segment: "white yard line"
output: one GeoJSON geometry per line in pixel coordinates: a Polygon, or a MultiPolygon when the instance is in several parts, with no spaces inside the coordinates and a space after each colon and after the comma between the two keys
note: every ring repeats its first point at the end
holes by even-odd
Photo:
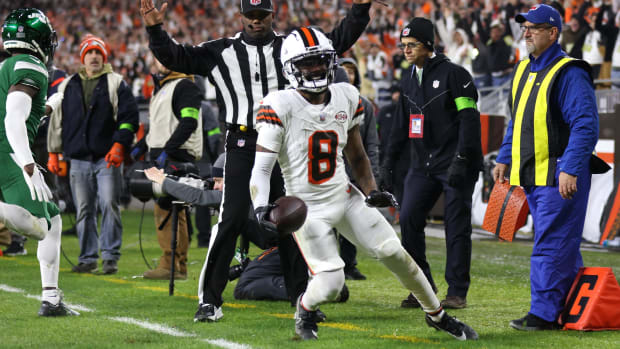
{"type": "MultiPolygon", "coordinates": [[[[119,322],[135,325],[151,331],[177,337],[196,337],[197,335],[193,333],[181,331],[165,325],[151,322],[144,321],[128,317],[108,317],[107,319],[119,322]]],[[[201,341],[223,348],[230,349],[251,349],[252,347],[248,345],[229,341],[224,339],[216,339],[202,338],[201,341]]],[[[41,296],[28,294],[25,290],[17,288],[4,284],[0,284],[0,291],[21,294],[28,298],[39,300],[41,300],[41,296]]],[[[94,312],[94,310],[81,305],[66,303],[70,308],[84,312],[94,312]]]]}

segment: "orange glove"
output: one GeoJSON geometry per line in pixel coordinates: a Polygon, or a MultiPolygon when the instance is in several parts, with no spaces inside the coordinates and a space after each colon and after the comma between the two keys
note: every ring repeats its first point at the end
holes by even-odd
{"type": "Polygon", "coordinates": [[[108,163],[106,168],[110,168],[110,166],[119,167],[123,163],[125,150],[123,145],[117,142],[115,142],[108,153],[106,155],[104,160],[108,163]]]}
{"type": "Polygon", "coordinates": [[[59,175],[60,173],[59,157],[59,153],[55,153],[51,152],[49,153],[48,154],[48,158],[47,167],[50,172],[56,175],[59,175]]]}

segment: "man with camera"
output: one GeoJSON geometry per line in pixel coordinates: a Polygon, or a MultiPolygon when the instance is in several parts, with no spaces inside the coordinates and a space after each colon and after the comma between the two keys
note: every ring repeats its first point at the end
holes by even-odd
{"type": "MultiPolygon", "coordinates": [[[[157,167],[173,171],[178,175],[183,175],[185,166],[180,165],[192,164],[202,156],[203,143],[200,113],[201,94],[198,86],[194,83],[193,76],[169,70],[156,59],[155,63],[158,73],[154,78],[156,88],[149,105],[149,132],[146,137],[146,145],[148,146],[150,159],[155,161],[157,167]]],[[[171,211],[172,197],[162,197],[157,200],[154,209],[154,214],[158,240],[163,253],[156,268],[143,273],[145,279],[166,280],[170,279],[172,250],[171,246],[172,226],[171,211]]],[[[174,279],[187,279],[187,256],[189,243],[187,211],[183,211],[178,217],[177,244],[175,251],[174,279]]],[[[139,145],[131,152],[135,159],[139,153],[141,149],[139,145]]]]}

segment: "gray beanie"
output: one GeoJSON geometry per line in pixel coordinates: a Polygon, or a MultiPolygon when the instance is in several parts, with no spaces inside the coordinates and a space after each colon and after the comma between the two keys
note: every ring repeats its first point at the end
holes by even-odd
{"type": "Polygon", "coordinates": [[[223,177],[225,161],[225,152],[220,154],[214,163],[212,169],[212,177],[223,177]]]}

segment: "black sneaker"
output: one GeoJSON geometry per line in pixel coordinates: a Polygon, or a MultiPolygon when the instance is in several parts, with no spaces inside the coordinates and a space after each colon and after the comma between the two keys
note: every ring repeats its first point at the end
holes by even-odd
{"type": "Polygon", "coordinates": [[[303,308],[300,303],[302,296],[298,297],[295,315],[295,333],[303,340],[315,340],[318,338],[317,331],[318,333],[317,318],[317,311],[309,311],[303,308]]]}
{"type": "Polygon", "coordinates": [[[81,315],[78,312],[71,309],[64,304],[61,299],[57,305],[54,305],[46,301],[42,301],[40,309],[38,313],[39,316],[49,317],[64,316],[77,316],[81,315]]]}
{"type": "Polygon", "coordinates": [[[11,244],[4,250],[2,251],[3,255],[10,256],[17,256],[26,255],[27,251],[24,247],[24,243],[26,240],[24,237],[24,241],[20,241],[12,240],[11,244]]]}
{"type": "Polygon", "coordinates": [[[346,284],[344,284],[342,289],[338,297],[337,302],[343,303],[347,301],[348,300],[350,295],[349,290],[346,284]]]}
{"type": "Polygon", "coordinates": [[[353,268],[349,270],[345,270],[345,279],[350,280],[366,280],[366,276],[360,272],[358,268],[357,267],[353,267],[353,268]]]}
{"type": "Polygon", "coordinates": [[[401,307],[404,308],[419,308],[422,306],[421,305],[412,293],[410,293],[407,298],[402,301],[401,303],[401,307]]]}
{"type": "Polygon", "coordinates": [[[221,307],[217,307],[212,304],[200,304],[198,309],[196,313],[195,312],[194,322],[204,322],[206,321],[211,322],[215,322],[223,317],[223,313],[221,307]]]}
{"type": "Polygon", "coordinates": [[[531,331],[554,330],[558,330],[562,328],[562,326],[555,322],[550,322],[542,319],[534,315],[528,313],[525,317],[518,319],[510,321],[510,326],[515,329],[525,331],[531,331]]]}
{"type": "Polygon", "coordinates": [[[117,260],[104,260],[102,264],[102,270],[103,274],[114,274],[118,272],[117,260]]]}
{"type": "Polygon", "coordinates": [[[425,319],[428,325],[436,329],[437,330],[441,330],[446,332],[458,340],[462,341],[467,340],[478,340],[478,334],[471,327],[455,318],[451,317],[445,312],[440,322],[436,322],[429,316],[431,315],[426,314],[425,319]]]}
{"type": "Polygon", "coordinates": [[[316,317],[315,319],[316,323],[320,323],[326,321],[326,314],[319,309],[317,309],[316,312],[316,317]]]}
{"type": "Polygon", "coordinates": [[[72,268],[72,272],[79,273],[91,273],[97,269],[97,262],[87,263],[81,263],[80,261],[80,263],[72,268]]]}

